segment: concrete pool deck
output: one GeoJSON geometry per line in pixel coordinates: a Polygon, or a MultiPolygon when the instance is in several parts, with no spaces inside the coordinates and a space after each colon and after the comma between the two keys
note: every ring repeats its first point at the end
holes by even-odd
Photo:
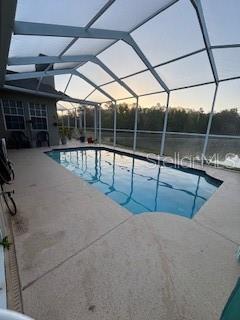
{"type": "Polygon", "coordinates": [[[131,320],[217,320],[240,274],[240,266],[235,259],[235,252],[240,243],[240,174],[236,172],[206,167],[207,173],[224,181],[217,191],[191,220],[170,214],[150,214],[135,216],[87,183],[58,164],[43,153],[44,149],[35,149],[9,151],[9,157],[15,164],[16,180],[14,184],[16,200],[19,212],[12,222],[21,287],[24,312],[37,320],[47,319],[52,320],[110,319],[131,320]]]}

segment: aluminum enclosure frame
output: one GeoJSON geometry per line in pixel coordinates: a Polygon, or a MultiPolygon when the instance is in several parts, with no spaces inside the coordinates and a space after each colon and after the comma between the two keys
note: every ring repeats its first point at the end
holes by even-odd
{"type": "MultiPolygon", "coordinates": [[[[147,22],[179,1],[179,0],[170,1],[166,6],[156,11],[128,32],[91,28],[91,27],[111,6],[116,0],[109,0],[89,22],[85,27],[76,27],[17,21],[15,23],[14,34],[66,37],[72,37],[73,39],[67,47],[63,50],[59,56],[51,57],[15,57],[8,60],[9,65],[20,65],[36,63],[48,63],[50,64],[68,62],[84,63],[91,61],[99,66],[114,79],[110,83],[115,81],[130,93],[129,99],[134,97],[137,102],[137,106],[135,110],[134,137],[133,150],[135,150],[137,141],[138,103],[139,97],[145,95],[138,95],[122,80],[131,76],[131,75],[122,78],[118,78],[100,59],[93,55],[64,56],[64,54],[79,38],[106,39],[110,39],[115,41],[114,43],[100,51],[98,54],[111,46],[117,41],[121,40],[130,45],[147,68],[134,74],[138,74],[145,71],[150,71],[152,75],[163,89],[156,92],[152,92],[151,94],[167,92],[167,99],[163,130],[163,134],[160,149],[160,156],[164,155],[165,136],[167,132],[168,110],[171,91],[181,90],[214,83],[216,85],[206,133],[202,156],[205,157],[212,121],[219,83],[225,81],[240,79],[240,75],[237,77],[228,78],[219,80],[218,72],[212,51],[212,49],[233,48],[239,48],[240,44],[220,45],[211,46],[201,2],[201,0],[189,0],[194,7],[204,41],[205,47],[196,51],[192,52],[160,64],[158,66],[163,65],[186,58],[192,55],[205,51],[208,57],[214,80],[213,82],[207,82],[199,84],[176,88],[169,89],[168,87],[155,70],[156,66],[152,66],[143,52],[131,36],[131,32],[135,30],[147,22]]],[[[6,81],[19,79],[36,78],[40,78],[39,85],[42,78],[51,75],[66,74],[75,75],[81,78],[107,97],[114,105],[114,145],[116,145],[116,103],[122,99],[116,99],[101,88],[104,84],[98,86],[92,81],[75,69],[80,65],[73,69],[51,70],[47,69],[42,72],[28,72],[16,74],[8,74],[5,78],[6,81]]],[[[64,91],[65,92],[71,80],[71,76],[64,91]]],[[[101,123],[99,126],[99,133],[101,138],[101,123]]],[[[99,119],[101,119],[101,111],[99,107],[99,119]]],[[[95,106],[99,106],[98,102],[95,106]]]]}

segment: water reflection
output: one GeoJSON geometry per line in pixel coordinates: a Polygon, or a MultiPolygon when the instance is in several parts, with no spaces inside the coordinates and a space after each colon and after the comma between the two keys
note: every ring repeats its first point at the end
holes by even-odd
{"type": "Polygon", "coordinates": [[[218,187],[220,183],[210,177],[196,171],[192,172],[163,166],[155,166],[145,161],[105,150],[87,150],[61,151],[55,151],[50,154],[56,161],[79,176],[83,177],[87,181],[108,196],[135,214],[146,212],[162,211],[180,215],[191,218],[207,200],[218,187]]]}

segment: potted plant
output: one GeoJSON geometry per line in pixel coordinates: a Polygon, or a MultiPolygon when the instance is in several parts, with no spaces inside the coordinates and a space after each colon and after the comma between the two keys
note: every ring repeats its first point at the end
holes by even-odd
{"type": "Polygon", "coordinates": [[[68,129],[67,130],[67,137],[70,141],[72,138],[72,129],[70,128],[68,129]]]}
{"type": "Polygon", "coordinates": [[[65,145],[67,142],[67,128],[61,127],[60,129],[59,127],[60,139],[62,144],[65,145]]]}
{"type": "Polygon", "coordinates": [[[85,137],[82,130],[80,130],[80,142],[84,143],[86,138],[85,137]]]}

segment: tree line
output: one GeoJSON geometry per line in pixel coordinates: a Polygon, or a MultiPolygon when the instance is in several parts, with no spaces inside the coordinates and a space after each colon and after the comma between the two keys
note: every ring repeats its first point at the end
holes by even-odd
{"type": "MultiPolygon", "coordinates": [[[[205,113],[203,109],[196,110],[189,108],[180,108],[169,108],[167,131],[197,133],[205,134],[207,128],[209,117],[209,113],[205,113]]],[[[240,115],[237,108],[233,108],[229,109],[226,109],[219,112],[215,112],[213,118],[211,128],[211,134],[240,135],[240,115]]],[[[142,130],[161,131],[163,128],[165,113],[165,108],[159,104],[148,108],[139,107],[138,112],[138,130],[142,130]]],[[[135,111],[134,106],[130,106],[125,103],[117,105],[117,129],[134,129],[135,111]]],[[[113,105],[105,105],[101,112],[102,128],[113,128],[113,105]]],[[[88,108],[86,114],[87,127],[94,127],[94,114],[93,109],[88,108]]]]}

